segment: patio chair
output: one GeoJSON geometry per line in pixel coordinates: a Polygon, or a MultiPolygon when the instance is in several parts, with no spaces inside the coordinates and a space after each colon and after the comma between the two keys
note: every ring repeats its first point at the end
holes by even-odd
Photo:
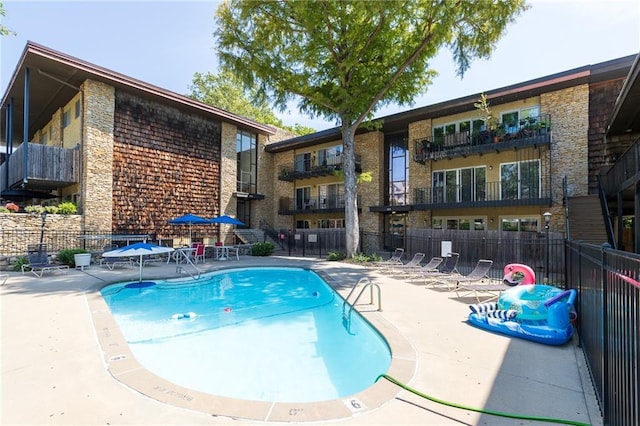
{"type": "Polygon", "coordinates": [[[194,263],[198,263],[198,261],[206,262],[205,261],[205,247],[204,243],[192,243],[192,247],[196,249],[194,253],[193,252],[193,257],[194,263]]]}
{"type": "Polygon", "coordinates": [[[406,271],[407,279],[411,280],[415,278],[420,278],[423,274],[433,272],[439,272],[439,268],[443,261],[443,257],[432,257],[428,263],[418,268],[406,271]]]}
{"type": "MultiPolygon", "coordinates": [[[[100,262],[100,266],[106,266],[110,270],[114,270],[114,268],[118,266],[129,267],[133,267],[133,262],[131,258],[119,257],[102,257],[100,262]]],[[[104,247],[104,252],[110,251],[118,248],[118,245],[113,244],[109,244],[104,247]]]]}
{"type": "Polygon", "coordinates": [[[473,294],[476,299],[477,303],[481,302],[480,298],[482,294],[489,298],[484,298],[483,302],[487,302],[498,298],[502,291],[511,287],[501,281],[492,280],[488,274],[493,264],[493,260],[480,259],[473,271],[468,274],[450,281],[455,282],[453,290],[455,291],[457,297],[464,297],[473,294]]]}
{"type": "Polygon", "coordinates": [[[421,263],[424,259],[426,257],[425,253],[419,252],[414,254],[414,257],[410,261],[405,264],[394,265],[390,265],[385,271],[391,274],[404,274],[409,273],[413,270],[420,268],[422,268],[421,263]]]}
{"type": "Polygon", "coordinates": [[[424,281],[424,285],[429,284],[435,287],[440,284],[444,284],[440,280],[461,276],[457,269],[460,255],[454,252],[455,253],[450,253],[445,257],[443,262],[437,271],[421,270],[417,270],[418,278],[422,278],[424,281]]]}
{"type": "Polygon", "coordinates": [[[394,252],[390,258],[385,260],[373,262],[369,266],[376,267],[387,267],[390,265],[402,265],[402,258],[404,255],[404,248],[396,248],[394,252]]]}
{"type": "Polygon", "coordinates": [[[51,264],[46,248],[46,245],[42,244],[36,245],[29,245],[27,249],[28,263],[21,265],[21,270],[23,274],[26,272],[31,272],[40,279],[46,271],[53,271],[68,272],[70,266],[66,265],[61,265],[51,264]]]}

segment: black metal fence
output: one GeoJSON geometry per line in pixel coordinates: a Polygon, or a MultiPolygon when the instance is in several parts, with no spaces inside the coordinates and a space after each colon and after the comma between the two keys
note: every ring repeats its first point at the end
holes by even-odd
{"type": "Polygon", "coordinates": [[[603,413],[604,425],[640,425],[640,255],[614,250],[607,247],[569,241],[566,245],[567,269],[567,282],[569,287],[577,290],[576,310],[578,314],[577,325],[580,344],[585,355],[600,406],[603,413]]]}

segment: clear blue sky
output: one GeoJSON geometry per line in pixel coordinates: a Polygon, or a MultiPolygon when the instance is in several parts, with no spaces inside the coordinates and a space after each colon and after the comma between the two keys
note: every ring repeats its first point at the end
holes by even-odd
{"type": "MultiPolygon", "coordinates": [[[[18,34],[0,38],[1,87],[4,92],[27,41],[32,41],[92,63],[181,94],[187,94],[194,72],[217,72],[214,38],[214,14],[219,1],[115,1],[107,2],[85,1],[3,1],[6,15],[1,23],[18,34]]],[[[529,0],[531,7],[507,31],[490,60],[474,62],[463,80],[456,77],[450,53],[445,52],[432,61],[432,65],[440,74],[426,94],[417,98],[412,107],[388,107],[375,114],[380,116],[461,97],[583,66],[640,53],[640,2],[633,0],[529,0]]],[[[297,123],[321,130],[337,124],[299,115],[293,106],[288,113],[279,114],[287,125],[297,123]]]]}

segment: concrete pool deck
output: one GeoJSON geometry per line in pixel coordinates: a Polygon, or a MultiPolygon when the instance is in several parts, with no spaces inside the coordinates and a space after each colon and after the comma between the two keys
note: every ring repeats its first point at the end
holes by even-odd
{"type": "MultiPolygon", "coordinates": [[[[83,271],[73,269],[67,273],[48,273],[42,278],[14,273],[0,290],[2,321],[2,391],[1,424],[63,424],[67,425],[120,424],[249,424],[305,422],[371,425],[389,424],[452,425],[505,425],[542,424],[546,422],[500,417],[444,405],[414,394],[383,379],[354,399],[365,406],[349,407],[347,401],[313,404],[271,404],[222,399],[177,388],[140,369],[117,338],[116,328],[100,305],[99,289],[110,283],[138,279],[138,269],[119,268],[112,271],[93,264],[83,271]]],[[[463,406],[525,416],[544,417],[600,425],[602,421],[582,353],[574,341],[561,347],[547,346],[482,331],[465,323],[470,299],[456,299],[455,294],[394,279],[362,266],[312,259],[243,256],[240,261],[219,262],[209,261],[200,266],[202,270],[244,266],[293,266],[310,267],[319,272],[344,296],[361,277],[368,277],[381,287],[382,312],[367,304],[368,294],[357,305],[388,339],[394,355],[390,374],[412,388],[435,399],[463,406]]],[[[144,278],[176,277],[176,266],[163,264],[144,267],[144,278]]]]}

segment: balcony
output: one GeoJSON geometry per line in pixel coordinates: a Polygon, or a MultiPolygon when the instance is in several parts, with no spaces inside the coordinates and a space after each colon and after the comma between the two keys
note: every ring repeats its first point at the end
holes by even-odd
{"type": "Polygon", "coordinates": [[[68,149],[34,143],[23,143],[14,151],[0,167],[0,189],[20,187],[27,189],[40,190],[51,190],[65,187],[80,182],[80,152],[75,149],[68,149]]]}
{"type": "Polygon", "coordinates": [[[516,123],[500,123],[492,130],[467,131],[437,136],[432,138],[414,140],[414,161],[424,164],[428,161],[436,161],[440,159],[494,152],[532,146],[549,145],[551,141],[551,121],[549,113],[538,117],[531,117],[520,120],[516,123]]]}
{"type": "MultiPolygon", "coordinates": [[[[299,179],[311,178],[316,177],[333,175],[337,171],[342,170],[344,155],[327,155],[321,163],[315,159],[311,158],[295,162],[294,164],[282,166],[278,178],[284,181],[293,181],[299,179]]],[[[355,169],[357,173],[362,173],[361,162],[361,156],[356,155],[355,169]]]]}
{"type": "MultiPolygon", "coordinates": [[[[328,213],[344,213],[345,204],[344,199],[344,195],[336,195],[338,196],[314,197],[307,199],[300,199],[288,197],[280,197],[279,201],[278,214],[281,215],[307,214],[328,213]]],[[[358,204],[360,207],[360,197],[358,197],[358,204]]],[[[362,211],[359,206],[359,211],[362,211]]]]}
{"type": "Polygon", "coordinates": [[[418,188],[414,190],[414,210],[422,210],[464,208],[502,207],[521,206],[551,206],[551,191],[549,185],[545,183],[540,184],[536,182],[514,182],[508,186],[501,182],[487,182],[483,185],[477,185],[474,191],[470,186],[457,185],[447,189],[439,188],[418,188]]]}

